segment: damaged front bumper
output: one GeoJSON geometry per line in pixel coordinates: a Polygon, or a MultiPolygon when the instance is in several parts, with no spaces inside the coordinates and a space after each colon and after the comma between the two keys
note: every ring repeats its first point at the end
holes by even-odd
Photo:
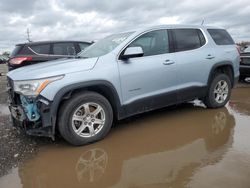
{"type": "Polygon", "coordinates": [[[37,136],[43,136],[52,138],[54,141],[55,129],[55,121],[52,115],[51,111],[51,107],[53,103],[45,98],[39,95],[35,97],[27,97],[14,92],[12,88],[12,82],[9,78],[8,83],[9,87],[8,91],[9,97],[9,107],[14,126],[23,129],[28,135],[37,136]]]}

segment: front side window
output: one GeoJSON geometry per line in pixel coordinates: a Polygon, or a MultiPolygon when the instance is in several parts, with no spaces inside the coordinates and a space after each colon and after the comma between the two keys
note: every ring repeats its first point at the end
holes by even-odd
{"type": "Polygon", "coordinates": [[[168,53],[169,51],[169,45],[168,34],[167,30],[159,30],[155,31],[152,31],[142,35],[142,36],[139,37],[130,44],[129,47],[140,47],[143,49],[144,55],[142,56],[148,56],[161,54],[168,53]]]}
{"type": "Polygon", "coordinates": [[[174,29],[172,30],[175,38],[175,51],[177,52],[191,50],[196,49],[204,45],[205,44],[205,40],[204,36],[200,30],[198,29],[174,29]]]}
{"type": "Polygon", "coordinates": [[[76,55],[75,48],[73,43],[55,43],[53,46],[53,54],[56,55],[76,55]]]}

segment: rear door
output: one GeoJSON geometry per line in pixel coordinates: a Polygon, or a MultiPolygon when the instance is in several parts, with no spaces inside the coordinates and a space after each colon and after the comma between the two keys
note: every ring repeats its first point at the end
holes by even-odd
{"type": "Polygon", "coordinates": [[[143,57],[130,58],[129,60],[119,60],[118,63],[120,74],[123,102],[127,108],[127,112],[130,114],[137,113],[165,106],[165,105],[175,103],[176,101],[176,96],[177,74],[174,54],[170,53],[169,42],[169,36],[167,30],[163,29],[161,30],[150,31],[140,36],[131,43],[128,47],[136,47],[138,46],[142,48],[144,53],[143,57]]]}
{"type": "Polygon", "coordinates": [[[178,97],[178,101],[183,101],[188,100],[202,96],[206,93],[205,87],[207,83],[208,74],[209,74],[211,67],[214,63],[214,57],[215,59],[213,48],[206,41],[204,33],[200,29],[186,28],[181,29],[173,29],[171,30],[175,43],[175,49],[176,61],[178,73],[178,82],[179,88],[178,97]]]}
{"type": "Polygon", "coordinates": [[[216,29],[207,29],[208,32],[212,38],[214,43],[215,43],[214,47],[215,51],[216,61],[219,62],[231,62],[234,68],[234,77],[239,76],[239,69],[240,55],[234,41],[228,32],[224,29],[218,29],[214,28],[216,29]]]}

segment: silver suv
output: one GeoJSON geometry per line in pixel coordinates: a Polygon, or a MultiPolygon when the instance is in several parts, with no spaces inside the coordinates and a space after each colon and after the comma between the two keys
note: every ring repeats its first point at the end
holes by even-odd
{"type": "Polygon", "coordinates": [[[208,108],[218,108],[224,106],[230,98],[231,90],[238,80],[240,56],[235,44],[230,35],[223,29],[213,27],[174,25],[167,25],[140,29],[111,35],[99,41],[74,58],[57,60],[25,67],[12,71],[8,73],[10,102],[10,109],[13,119],[14,125],[24,128],[28,135],[47,136],[54,139],[56,129],[70,143],[76,145],[82,145],[99,140],[105,137],[110,130],[114,119],[119,120],[137,114],[175,104],[197,99],[202,100],[208,108]]]}

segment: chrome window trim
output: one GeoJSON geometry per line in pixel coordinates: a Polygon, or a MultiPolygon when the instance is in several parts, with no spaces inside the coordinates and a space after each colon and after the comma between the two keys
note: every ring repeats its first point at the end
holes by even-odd
{"type": "Polygon", "coordinates": [[[75,57],[75,55],[62,55],[48,54],[41,54],[36,52],[29,46],[28,45],[28,49],[32,51],[34,54],[42,56],[57,56],[70,57],[75,57]]]}

